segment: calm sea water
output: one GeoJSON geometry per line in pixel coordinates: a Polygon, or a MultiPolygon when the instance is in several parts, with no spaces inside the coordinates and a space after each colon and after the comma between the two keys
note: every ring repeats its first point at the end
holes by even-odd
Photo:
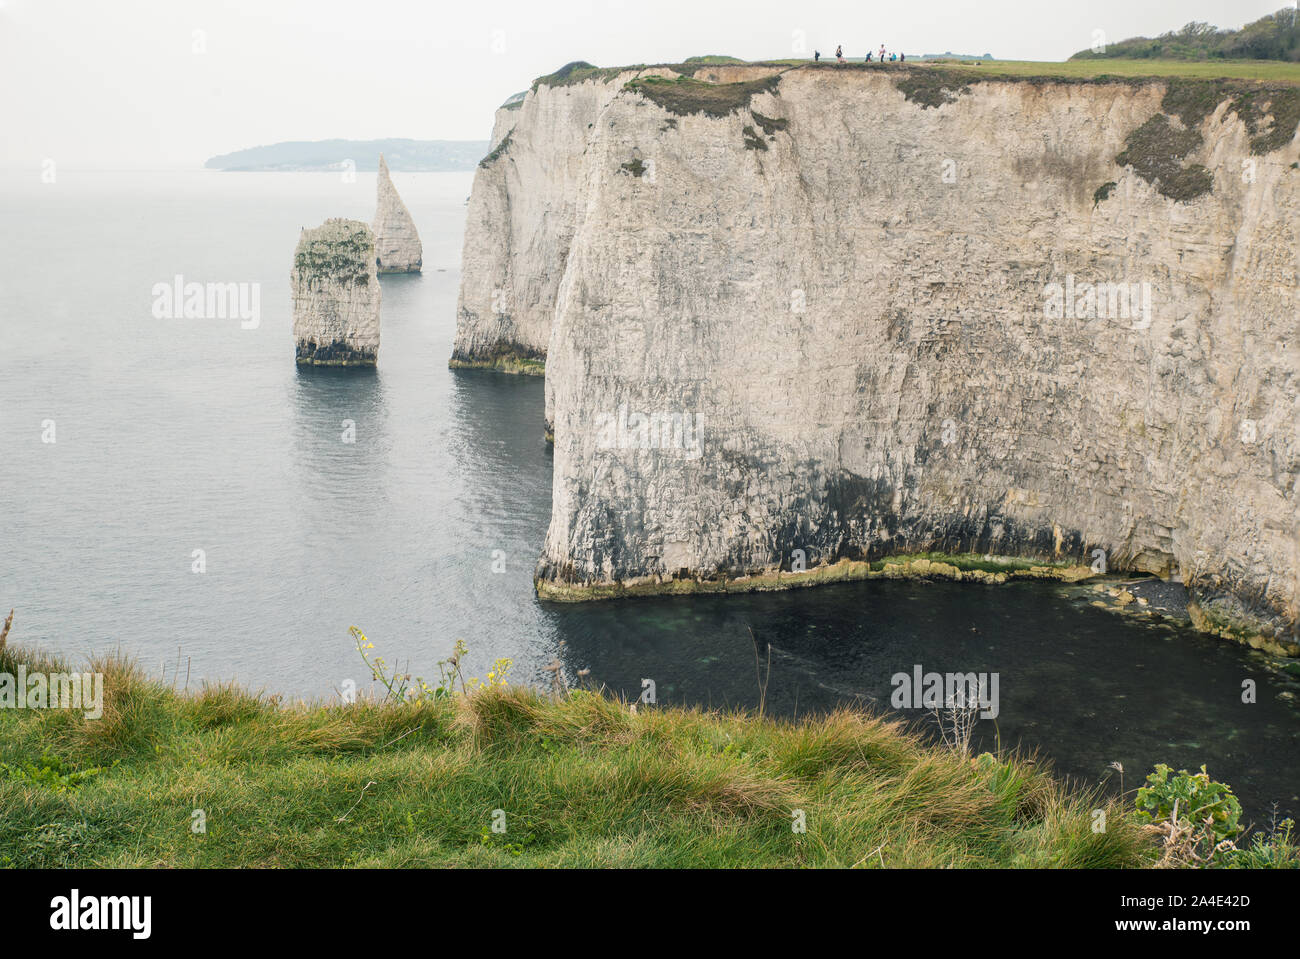
{"type": "Polygon", "coordinates": [[[329,696],[348,679],[367,685],[347,629],[358,624],[388,660],[429,676],[459,637],[469,643],[469,673],[482,675],[494,657],[513,657],[517,677],[538,683],[553,658],[632,698],[653,678],[660,702],[752,707],[758,699],[753,640],[774,645],[767,708],[790,716],[850,702],[888,709],[891,675],[913,670],[1000,672],[1001,715],[983,739],[1038,750],[1067,775],[1096,783],[1117,760],[1131,789],[1155,762],[1200,766],[1233,784],[1257,821],[1276,800],[1284,811],[1300,811],[1300,716],[1258,654],[1192,634],[1137,625],[1034,583],[990,590],[949,584],[869,583],[746,597],[656,599],[576,606],[540,605],[530,585],[549,514],[551,454],[542,437],[543,391],[540,379],[448,370],[469,174],[399,174],[395,179],[424,237],[424,274],[383,278],[383,338],[377,371],[299,371],[293,362],[289,268],[299,229],[337,215],[369,220],[375,203],[373,174],[349,184],[332,174],[60,173],[57,184],[7,177],[0,193],[0,605],[17,607],[13,639],[77,657],[118,647],[179,686],[234,678],[251,687],[306,697],[329,696]],[[179,274],[188,281],[261,284],[261,326],[245,331],[237,319],[156,319],[151,289],[179,274]],[[1258,703],[1240,702],[1244,679],[1259,683],[1258,703]],[[204,550],[206,572],[193,573],[194,550],[204,550]],[[346,420],[355,424],[355,443],[342,441],[346,420]]]}

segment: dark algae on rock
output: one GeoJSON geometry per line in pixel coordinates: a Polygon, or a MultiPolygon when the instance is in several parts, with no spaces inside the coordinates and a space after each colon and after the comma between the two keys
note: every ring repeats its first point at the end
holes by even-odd
{"type": "Polygon", "coordinates": [[[1140,177],[1157,187],[1163,195],[1176,201],[1189,201],[1212,190],[1213,177],[1207,168],[1199,164],[1184,165],[1185,158],[1202,143],[1201,135],[1194,129],[1175,127],[1167,115],[1157,114],[1128,136],[1125,150],[1116,157],[1116,163],[1121,166],[1131,166],[1140,177]]]}
{"type": "Polygon", "coordinates": [[[1251,152],[1259,156],[1281,148],[1291,141],[1300,122],[1300,88],[1245,83],[1221,80],[1179,78],[1167,80],[1161,111],[1132,133],[1115,163],[1129,167],[1171,200],[1186,202],[1212,191],[1214,177],[1203,164],[1185,164],[1186,158],[1203,144],[1200,125],[1226,103],[1225,115],[1235,113],[1248,128],[1251,152]]]}

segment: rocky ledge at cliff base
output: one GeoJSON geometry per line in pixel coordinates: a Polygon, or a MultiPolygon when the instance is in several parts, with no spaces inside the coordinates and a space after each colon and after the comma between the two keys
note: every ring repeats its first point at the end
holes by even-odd
{"type": "Polygon", "coordinates": [[[291,281],[293,301],[293,327],[297,364],[315,366],[375,366],[380,342],[380,287],[377,274],[374,236],[367,223],[334,217],[315,229],[303,229],[295,252],[291,281]]]}

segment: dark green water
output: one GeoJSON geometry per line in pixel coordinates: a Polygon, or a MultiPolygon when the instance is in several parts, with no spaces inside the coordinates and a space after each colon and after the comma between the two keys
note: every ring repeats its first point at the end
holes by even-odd
{"type": "MultiPolygon", "coordinates": [[[[553,657],[632,699],[653,678],[659,702],[752,707],[759,697],[750,631],[774,647],[767,709],[790,716],[855,702],[888,710],[891,675],[912,670],[999,672],[1001,743],[1038,750],[1066,774],[1096,783],[1117,760],[1131,789],[1156,762],[1199,767],[1233,784],[1257,822],[1276,800],[1286,812],[1300,810],[1296,711],[1257,654],[1199,636],[1143,627],[1034,584],[987,588],[947,584],[861,583],[785,593],[548,607],[535,601],[530,579],[549,517],[551,454],[542,437],[542,381],[449,369],[467,174],[397,175],[425,241],[425,274],[383,279],[383,344],[376,372],[300,372],[294,366],[287,273],[299,228],[333,216],[371,217],[374,176],[346,185],[330,174],[61,174],[58,185],[7,181],[0,189],[6,220],[25,227],[0,233],[0,605],[17,607],[13,637],[77,657],[118,646],[179,683],[235,678],[252,687],[314,698],[365,678],[346,630],[359,624],[388,660],[429,676],[459,637],[469,643],[469,673],[482,675],[495,657],[513,657],[517,678],[539,682],[553,657]],[[158,320],[151,313],[151,288],[179,273],[194,281],[261,283],[261,324],[243,331],[236,320],[158,320]],[[1241,704],[1241,681],[1258,681],[1258,703],[1241,704]],[[57,443],[40,442],[45,419],[57,421],[57,443]],[[206,573],[190,571],[195,548],[206,551],[206,573]],[[356,443],[341,442],[344,419],[356,423],[356,443]]],[[[992,746],[995,728],[985,721],[979,733],[992,746]]]]}
{"type": "MultiPolygon", "coordinates": [[[[567,642],[565,659],[635,699],[645,678],[654,679],[658,701],[753,707],[759,699],[751,627],[766,659],[766,643],[773,647],[767,710],[785,715],[824,711],[844,703],[859,703],[892,715],[890,677],[920,664],[927,671],[999,673],[1000,716],[980,722],[976,740],[986,749],[1017,744],[1053,761],[1057,770],[1088,784],[1103,780],[1112,761],[1123,764],[1125,789],[1137,785],[1156,762],[1195,769],[1205,762],[1215,775],[1232,784],[1256,819],[1265,816],[1275,800],[1282,810],[1297,810],[1297,719],[1293,705],[1277,695],[1287,690],[1263,665],[1263,657],[1180,628],[1139,625],[1066,596],[1063,588],[1033,582],[995,587],[894,581],[847,584],[752,596],[654,599],[554,611],[567,642]],[[1241,682],[1249,678],[1258,682],[1258,702],[1241,703],[1241,682]]],[[[932,733],[938,728],[926,712],[903,713],[932,733]]]]}

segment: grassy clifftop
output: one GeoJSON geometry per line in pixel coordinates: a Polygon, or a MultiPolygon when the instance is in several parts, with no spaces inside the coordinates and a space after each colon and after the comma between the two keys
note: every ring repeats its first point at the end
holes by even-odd
{"type": "MultiPolygon", "coordinates": [[[[643,64],[599,68],[583,61],[568,64],[551,74],[536,79],[532,86],[562,87],[591,81],[606,82],[628,72],[671,71],[689,78],[708,65],[743,66],[771,69],[774,75],[790,69],[841,71],[884,71],[894,73],[922,73],[936,70],[955,71],[975,77],[994,77],[1001,79],[1075,80],[1079,81],[1180,78],[1255,80],[1300,85],[1300,63],[1272,60],[1084,59],[1064,61],[947,60],[866,63],[858,56],[842,64],[828,58],[818,62],[803,58],[756,61],[744,61],[722,57],[700,57],[677,63],[643,64]]],[[[635,82],[643,82],[648,77],[639,77],[635,82]]]]}
{"type": "MultiPolygon", "coordinates": [[[[1088,79],[1121,78],[1187,78],[1255,80],[1288,83],[1300,83],[1300,63],[1263,60],[1239,60],[1193,61],[1156,59],[1132,60],[1094,60],[1057,62],[1019,61],[977,61],[935,62],[935,65],[976,74],[993,74],[1014,78],[1034,77],[1088,79]]],[[[928,64],[917,68],[929,68],[928,64]]]]}
{"type": "MultiPolygon", "coordinates": [[[[116,658],[96,665],[105,675],[105,713],[97,721],[63,710],[0,710],[0,864],[22,867],[105,866],[400,866],[907,867],[1123,867],[1151,864],[1157,852],[1153,840],[1119,805],[1069,791],[1034,764],[928,746],[896,724],[849,711],[795,722],[665,707],[631,707],[585,691],[554,698],[516,687],[491,687],[439,700],[397,704],[287,705],[225,686],[185,695],[147,678],[116,658]],[[1093,832],[1095,808],[1107,813],[1106,831],[1093,832]]],[[[56,667],[12,650],[0,654],[0,671],[56,667]]]]}

